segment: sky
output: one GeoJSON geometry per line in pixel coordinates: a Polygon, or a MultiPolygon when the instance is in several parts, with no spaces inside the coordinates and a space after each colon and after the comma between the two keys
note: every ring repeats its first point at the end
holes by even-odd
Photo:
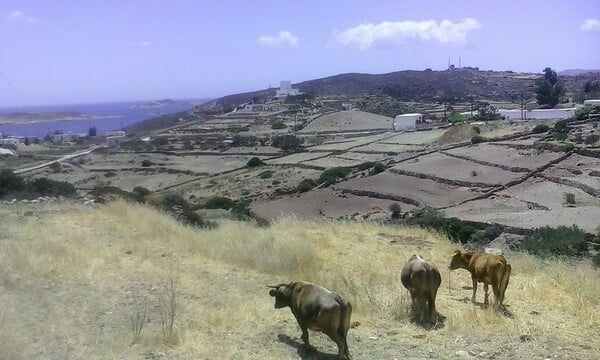
{"type": "Polygon", "coordinates": [[[558,71],[573,68],[600,69],[600,0],[545,1],[376,1],[333,0],[327,1],[238,1],[70,0],[3,0],[0,4],[0,107],[141,100],[209,98],[279,86],[280,80],[289,80],[293,83],[345,73],[385,73],[403,70],[446,69],[449,61],[486,70],[510,70],[524,72],[541,72],[547,65],[558,71]]]}

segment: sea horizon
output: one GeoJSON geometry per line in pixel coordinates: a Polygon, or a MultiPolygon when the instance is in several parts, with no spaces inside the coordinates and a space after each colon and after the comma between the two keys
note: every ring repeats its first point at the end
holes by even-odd
{"type": "Polygon", "coordinates": [[[110,131],[121,130],[133,124],[146,120],[191,109],[195,106],[210,99],[178,99],[172,104],[165,104],[161,106],[151,107],[139,106],[163,100],[145,100],[72,104],[39,105],[31,106],[20,106],[0,107],[0,114],[23,113],[47,113],[70,112],[85,114],[86,119],[42,119],[29,122],[15,122],[0,124],[0,132],[3,136],[30,137],[42,138],[57,131],[68,133],[87,133],[91,127],[95,127],[98,135],[102,135],[110,131]]]}

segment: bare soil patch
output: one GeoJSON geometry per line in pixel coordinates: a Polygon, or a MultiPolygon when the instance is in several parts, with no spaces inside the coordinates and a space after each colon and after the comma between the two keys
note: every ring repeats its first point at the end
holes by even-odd
{"type": "Polygon", "coordinates": [[[385,139],[385,143],[399,144],[410,145],[426,145],[431,143],[441,137],[448,129],[433,129],[435,130],[423,131],[419,131],[405,132],[389,138],[385,139]]]}
{"type": "Polygon", "coordinates": [[[497,223],[514,227],[519,227],[527,229],[532,229],[544,226],[557,226],[562,225],[569,226],[576,224],[582,229],[591,233],[596,233],[600,216],[600,200],[576,188],[532,177],[523,183],[504,190],[489,198],[471,201],[457,206],[445,209],[444,212],[449,216],[455,216],[464,220],[492,223],[497,223]],[[565,193],[574,193],[576,203],[572,206],[567,204],[565,200],[565,193]]]}
{"type": "Polygon", "coordinates": [[[322,116],[312,121],[303,129],[299,132],[305,133],[310,132],[339,131],[339,132],[348,131],[364,130],[383,129],[392,129],[392,118],[370,113],[359,111],[351,111],[342,111],[322,116]]]}
{"type": "Polygon", "coordinates": [[[556,177],[583,184],[591,187],[595,189],[600,189],[600,177],[591,175],[593,171],[598,172],[600,171],[600,159],[598,158],[583,156],[577,154],[573,154],[559,163],[545,170],[542,174],[552,177],[556,177]]]}
{"type": "MultiPolygon", "coordinates": [[[[328,188],[311,191],[294,197],[275,200],[262,203],[256,203],[252,205],[252,212],[263,218],[274,219],[282,217],[295,216],[302,219],[335,218],[346,217],[350,218],[357,215],[381,215],[387,217],[389,216],[389,205],[397,201],[346,194],[328,188]]],[[[404,211],[415,207],[407,204],[406,204],[402,206],[404,211]]]]}
{"type": "Polygon", "coordinates": [[[440,153],[434,153],[419,157],[418,159],[406,161],[396,165],[392,168],[397,170],[423,174],[440,178],[468,183],[482,183],[491,185],[504,184],[522,177],[524,173],[517,173],[501,169],[496,167],[483,165],[469,161],[444,155],[440,153]]]}
{"type": "Polygon", "coordinates": [[[424,179],[386,172],[372,176],[347,181],[335,185],[336,188],[366,192],[370,192],[390,197],[399,196],[413,199],[423,205],[438,207],[450,206],[474,197],[482,193],[474,189],[441,184],[432,180],[424,179]]]}
{"type": "Polygon", "coordinates": [[[462,147],[449,150],[446,152],[453,154],[477,160],[500,165],[507,167],[524,168],[531,170],[538,168],[560,157],[562,154],[549,151],[540,152],[534,149],[515,149],[486,143],[468,147],[462,147]]]}

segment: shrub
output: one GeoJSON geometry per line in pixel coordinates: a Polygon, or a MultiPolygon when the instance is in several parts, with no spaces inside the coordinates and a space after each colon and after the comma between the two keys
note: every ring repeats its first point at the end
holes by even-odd
{"type": "Polygon", "coordinates": [[[192,210],[190,204],[181,195],[177,194],[169,194],[164,196],[160,205],[163,210],[173,213],[174,207],[178,207],[182,210],[179,214],[175,212],[176,218],[187,225],[201,227],[212,227],[215,225],[206,221],[198,214],[192,210]]]}
{"type": "Polygon", "coordinates": [[[541,256],[565,255],[570,256],[580,254],[587,250],[587,243],[585,240],[585,232],[581,230],[575,225],[571,227],[561,226],[554,228],[548,226],[536,229],[534,233],[525,237],[522,244],[522,248],[530,253],[541,256]]]}
{"type": "Polygon", "coordinates": [[[550,129],[548,125],[542,124],[538,124],[532,129],[532,133],[538,134],[540,133],[544,133],[548,131],[550,129]]]}
{"type": "Polygon", "coordinates": [[[250,206],[250,200],[246,199],[241,199],[235,203],[236,204],[232,206],[230,211],[234,218],[238,220],[248,220],[250,217],[249,204],[250,206]]]}
{"type": "Polygon", "coordinates": [[[141,166],[144,167],[149,167],[153,165],[154,165],[154,163],[148,159],[144,159],[143,161],[142,159],[141,166]]]}
{"type": "Polygon", "coordinates": [[[411,222],[422,227],[437,230],[443,232],[452,240],[456,242],[465,243],[469,241],[476,232],[474,228],[464,223],[459,218],[446,218],[438,212],[434,210],[427,210],[419,216],[412,220],[411,222]]]}
{"type": "Polygon", "coordinates": [[[49,165],[50,169],[52,169],[55,173],[59,172],[62,168],[62,166],[60,162],[56,161],[49,165]]]}
{"type": "Polygon", "coordinates": [[[472,241],[474,242],[487,244],[497,238],[503,231],[502,227],[501,227],[497,225],[493,225],[488,227],[484,230],[483,231],[479,231],[472,237],[472,241]]]}
{"type": "Polygon", "coordinates": [[[110,171],[108,173],[107,171],[104,175],[104,177],[108,177],[108,178],[117,176],[118,175],[114,172],[110,171]]]}
{"type": "Polygon", "coordinates": [[[70,183],[62,181],[57,181],[45,178],[38,178],[29,183],[32,188],[32,193],[34,197],[41,195],[44,196],[58,196],[73,197],[77,194],[75,187],[70,183]]]}
{"type": "Polygon", "coordinates": [[[280,129],[284,129],[287,128],[287,125],[280,121],[275,121],[271,126],[271,128],[276,130],[280,129]]]}
{"type": "Polygon", "coordinates": [[[2,169],[0,172],[0,197],[4,197],[4,196],[12,193],[19,192],[24,188],[25,184],[24,180],[18,175],[13,173],[10,169],[2,169]]]}
{"type": "Polygon", "coordinates": [[[595,268],[600,268],[600,252],[592,257],[592,262],[595,268]]]}
{"type": "Polygon", "coordinates": [[[594,144],[600,140],[600,135],[596,134],[591,134],[587,136],[586,137],[584,141],[586,145],[592,145],[594,144]]]}
{"type": "Polygon", "coordinates": [[[482,142],[485,141],[485,138],[479,135],[476,135],[471,138],[471,143],[473,144],[477,144],[482,142]]]}
{"type": "Polygon", "coordinates": [[[357,170],[362,171],[372,168],[375,164],[374,162],[365,162],[361,164],[360,163],[357,167],[356,166],[357,170]]]}
{"type": "Polygon", "coordinates": [[[297,191],[300,193],[306,192],[311,190],[311,189],[315,187],[315,182],[311,179],[303,179],[297,187],[297,191]]]}
{"type": "Polygon", "coordinates": [[[260,158],[256,157],[252,157],[247,163],[247,166],[251,168],[260,166],[264,165],[264,163],[260,158]]]}
{"type": "Polygon", "coordinates": [[[133,188],[133,192],[138,194],[142,196],[146,196],[150,194],[151,192],[151,191],[144,187],[140,186],[137,186],[133,188]]]}
{"type": "Polygon", "coordinates": [[[575,146],[571,143],[564,143],[566,144],[561,144],[559,147],[560,150],[564,152],[568,152],[574,149],[575,146]]]}
{"type": "Polygon", "coordinates": [[[576,201],[575,200],[575,194],[573,193],[566,193],[564,194],[565,200],[565,202],[570,205],[575,205],[576,201]]]}
{"type": "Polygon", "coordinates": [[[401,215],[401,208],[400,204],[396,203],[394,203],[389,206],[389,210],[392,212],[391,217],[393,219],[400,219],[401,215]]]}
{"type": "Polygon", "coordinates": [[[477,126],[474,126],[473,129],[477,134],[480,134],[481,133],[481,129],[477,126]]]}
{"type": "Polygon", "coordinates": [[[305,140],[294,135],[288,135],[281,135],[272,137],[272,145],[275,147],[280,148],[286,152],[300,150],[301,146],[304,141],[305,140]]]}
{"type": "Polygon", "coordinates": [[[274,172],[275,171],[270,170],[266,170],[258,174],[258,176],[259,178],[264,179],[271,178],[273,176],[274,172]]]}
{"type": "Polygon", "coordinates": [[[386,166],[382,163],[380,162],[376,162],[370,172],[371,175],[375,175],[380,173],[386,170],[386,166]]]}
{"type": "Polygon", "coordinates": [[[205,206],[209,209],[223,209],[227,210],[231,209],[234,205],[234,201],[231,199],[227,197],[221,197],[217,196],[212,198],[211,198],[206,202],[205,206]]]}
{"type": "Polygon", "coordinates": [[[281,184],[281,181],[277,180],[273,180],[272,183],[272,185],[277,185],[281,184]]]}
{"type": "Polygon", "coordinates": [[[351,172],[350,168],[344,167],[335,167],[326,170],[323,172],[318,180],[319,183],[328,186],[336,182],[339,178],[343,178],[351,172]]]}

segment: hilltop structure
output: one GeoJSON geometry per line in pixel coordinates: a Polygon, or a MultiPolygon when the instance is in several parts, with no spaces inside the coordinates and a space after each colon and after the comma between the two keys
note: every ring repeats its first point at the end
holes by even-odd
{"type": "Polygon", "coordinates": [[[280,89],[276,91],[276,98],[280,99],[286,97],[290,95],[298,95],[300,94],[299,89],[292,88],[291,83],[291,81],[281,81],[280,84],[280,89]]]}

